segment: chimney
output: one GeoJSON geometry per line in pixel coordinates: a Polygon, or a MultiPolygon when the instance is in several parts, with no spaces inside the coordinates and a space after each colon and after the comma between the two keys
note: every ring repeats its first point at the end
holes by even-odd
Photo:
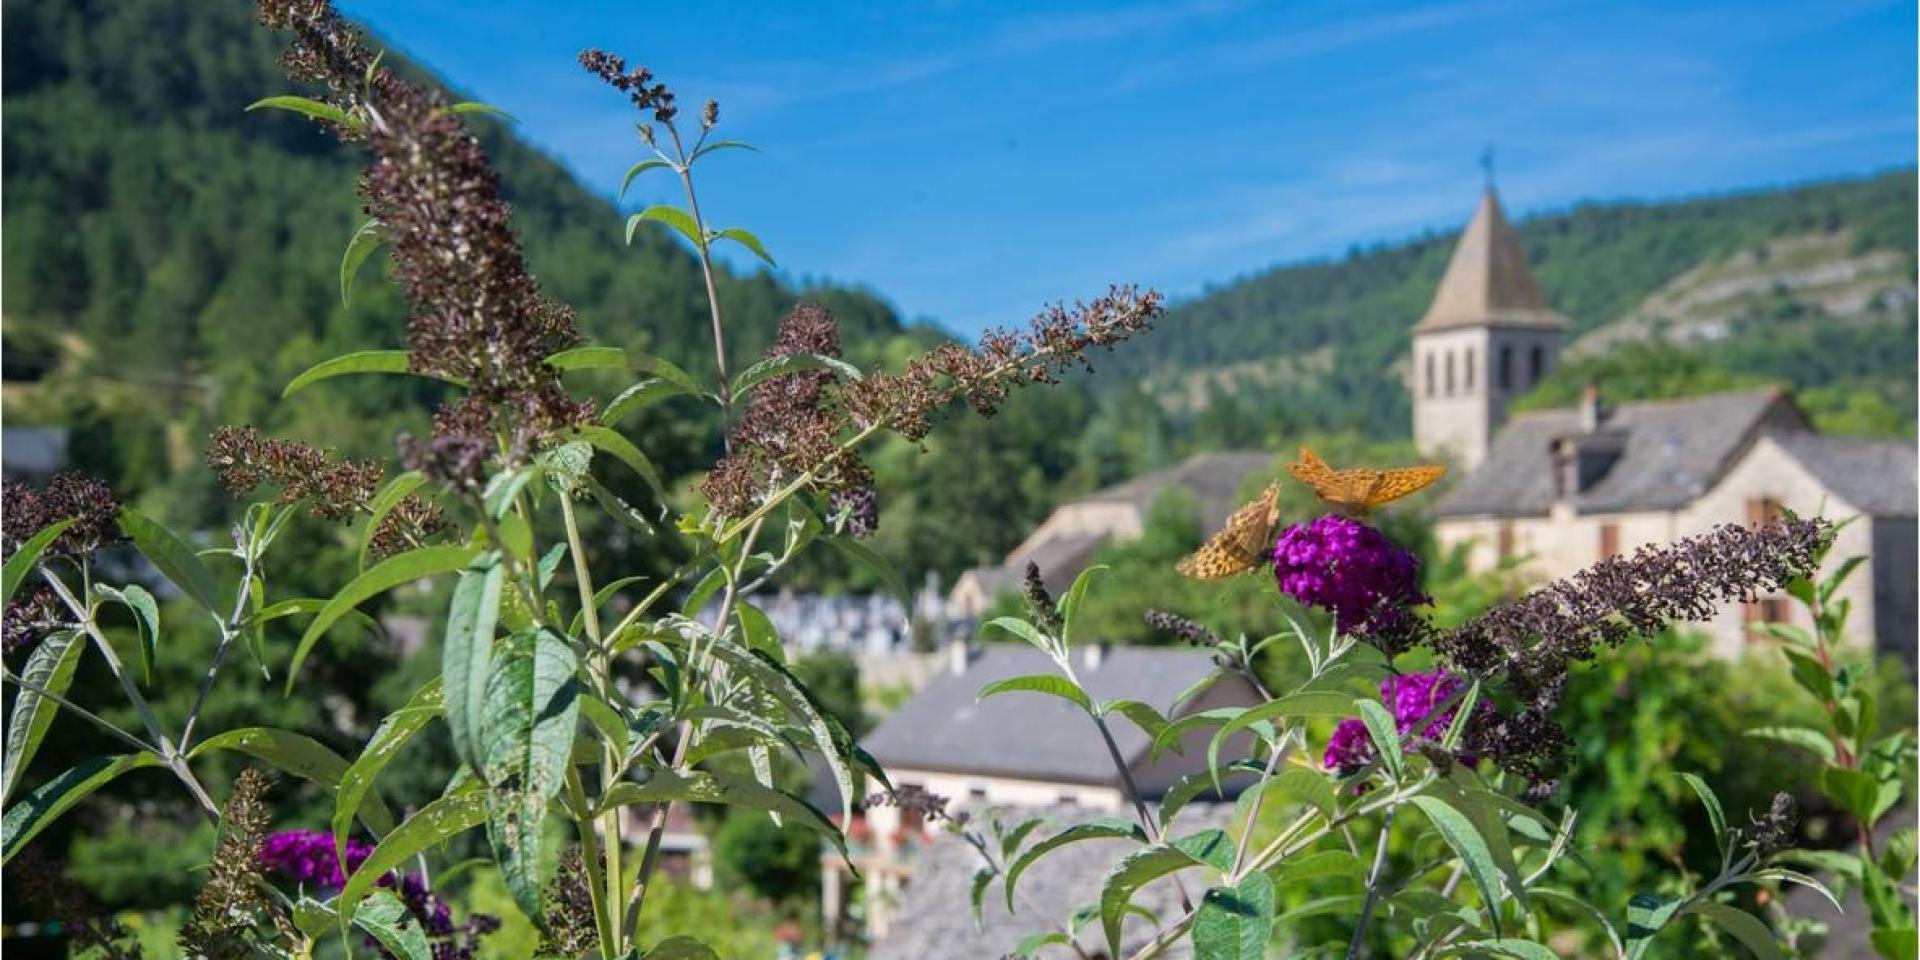
{"type": "Polygon", "coordinates": [[[948,667],[951,673],[955,675],[963,674],[967,670],[971,656],[971,652],[964,632],[958,632],[947,642],[948,667]]]}
{"type": "Polygon", "coordinates": [[[1106,653],[1106,645],[1099,643],[1084,645],[1082,658],[1085,668],[1089,670],[1097,670],[1103,663],[1106,653]]]}
{"type": "Polygon", "coordinates": [[[1588,383],[1583,389],[1579,405],[1580,428],[1586,433],[1593,433],[1598,431],[1604,419],[1598,384],[1588,383]]]}

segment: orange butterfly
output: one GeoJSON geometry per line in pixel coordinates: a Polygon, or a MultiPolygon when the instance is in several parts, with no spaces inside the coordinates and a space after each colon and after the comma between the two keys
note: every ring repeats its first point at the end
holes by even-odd
{"type": "Polygon", "coordinates": [[[1272,551],[1274,534],[1279,518],[1278,496],[1279,486],[1275,483],[1268,486],[1261,497],[1237,509],[1228,519],[1222,529],[1197,551],[1181,561],[1176,568],[1179,573],[1195,579],[1206,580],[1220,579],[1254,569],[1266,560],[1272,551]]]}
{"type": "Polygon", "coordinates": [[[1444,475],[1447,468],[1443,465],[1425,465],[1405,468],[1379,469],[1361,468],[1334,470],[1308,449],[1302,446],[1299,461],[1288,467],[1295,478],[1312,487],[1322,500],[1342,510],[1363,517],[1373,508],[1404,497],[1427,487],[1444,475]]]}

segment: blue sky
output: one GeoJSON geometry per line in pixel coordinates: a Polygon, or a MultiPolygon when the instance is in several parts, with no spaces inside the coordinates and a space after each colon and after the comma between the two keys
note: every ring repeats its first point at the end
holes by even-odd
{"type": "MultiPolygon", "coordinates": [[[[578,49],[597,45],[652,67],[692,109],[709,96],[722,102],[724,135],[754,141],[765,153],[728,152],[703,165],[702,205],[710,220],[757,231],[788,276],[866,284],[906,314],[963,331],[1020,320],[1048,301],[1097,293],[1110,281],[1141,281],[1181,297],[1280,262],[1339,255],[1350,246],[1460,226],[1476,199],[1482,146],[1495,144],[1499,187],[1513,214],[1562,208],[1585,199],[1658,198],[1862,173],[1915,162],[1916,9],[1909,3],[1750,0],[1721,4],[1475,0],[1430,4],[1205,0],[1109,5],[1000,2],[588,2],[584,0],[344,0],[342,7],[470,93],[518,116],[520,132],[561,158],[591,186],[611,197],[624,169],[642,156],[627,103],[573,64],[578,49]]],[[[673,199],[664,178],[628,197],[631,203],[673,199]]]]}

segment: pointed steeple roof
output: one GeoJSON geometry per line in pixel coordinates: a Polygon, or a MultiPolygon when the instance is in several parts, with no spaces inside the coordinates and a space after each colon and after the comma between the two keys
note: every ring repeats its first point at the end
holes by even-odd
{"type": "Polygon", "coordinates": [[[1484,193],[1476,213],[1459,240],[1429,309],[1414,329],[1423,332],[1482,325],[1563,328],[1566,321],[1554,312],[1530,270],[1524,249],[1506,218],[1491,186],[1484,193]]]}

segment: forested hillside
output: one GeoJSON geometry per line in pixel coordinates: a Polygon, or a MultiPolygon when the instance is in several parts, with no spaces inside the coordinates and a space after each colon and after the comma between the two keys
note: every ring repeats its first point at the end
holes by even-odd
{"type": "MultiPolygon", "coordinates": [[[[1557,309],[1571,318],[1574,338],[1626,320],[1639,338],[1687,331],[1663,329],[1682,278],[1738,272],[1744,297],[1709,297],[1720,312],[1712,337],[1669,344],[1709,368],[1806,387],[1857,387],[1892,392],[1894,406],[1910,409],[1913,392],[1913,260],[1916,202],[1913,170],[1898,170],[1868,178],[1662,204],[1587,205],[1517,224],[1538,277],[1557,309]],[[1821,282],[1843,272],[1849,296],[1873,281],[1860,308],[1821,282]]],[[[1337,261],[1285,266],[1240,279],[1180,305],[1145,345],[1122,359],[1174,410],[1193,410],[1225,400],[1247,416],[1389,436],[1405,435],[1409,409],[1398,371],[1409,344],[1409,330],[1431,298],[1455,238],[1450,232],[1355,251],[1337,261]]],[[[1630,336],[1588,338],[1594,355],[1630,336]]],[[[1462,195],[1463,224],[1472,198],[1462,195]]]]}

